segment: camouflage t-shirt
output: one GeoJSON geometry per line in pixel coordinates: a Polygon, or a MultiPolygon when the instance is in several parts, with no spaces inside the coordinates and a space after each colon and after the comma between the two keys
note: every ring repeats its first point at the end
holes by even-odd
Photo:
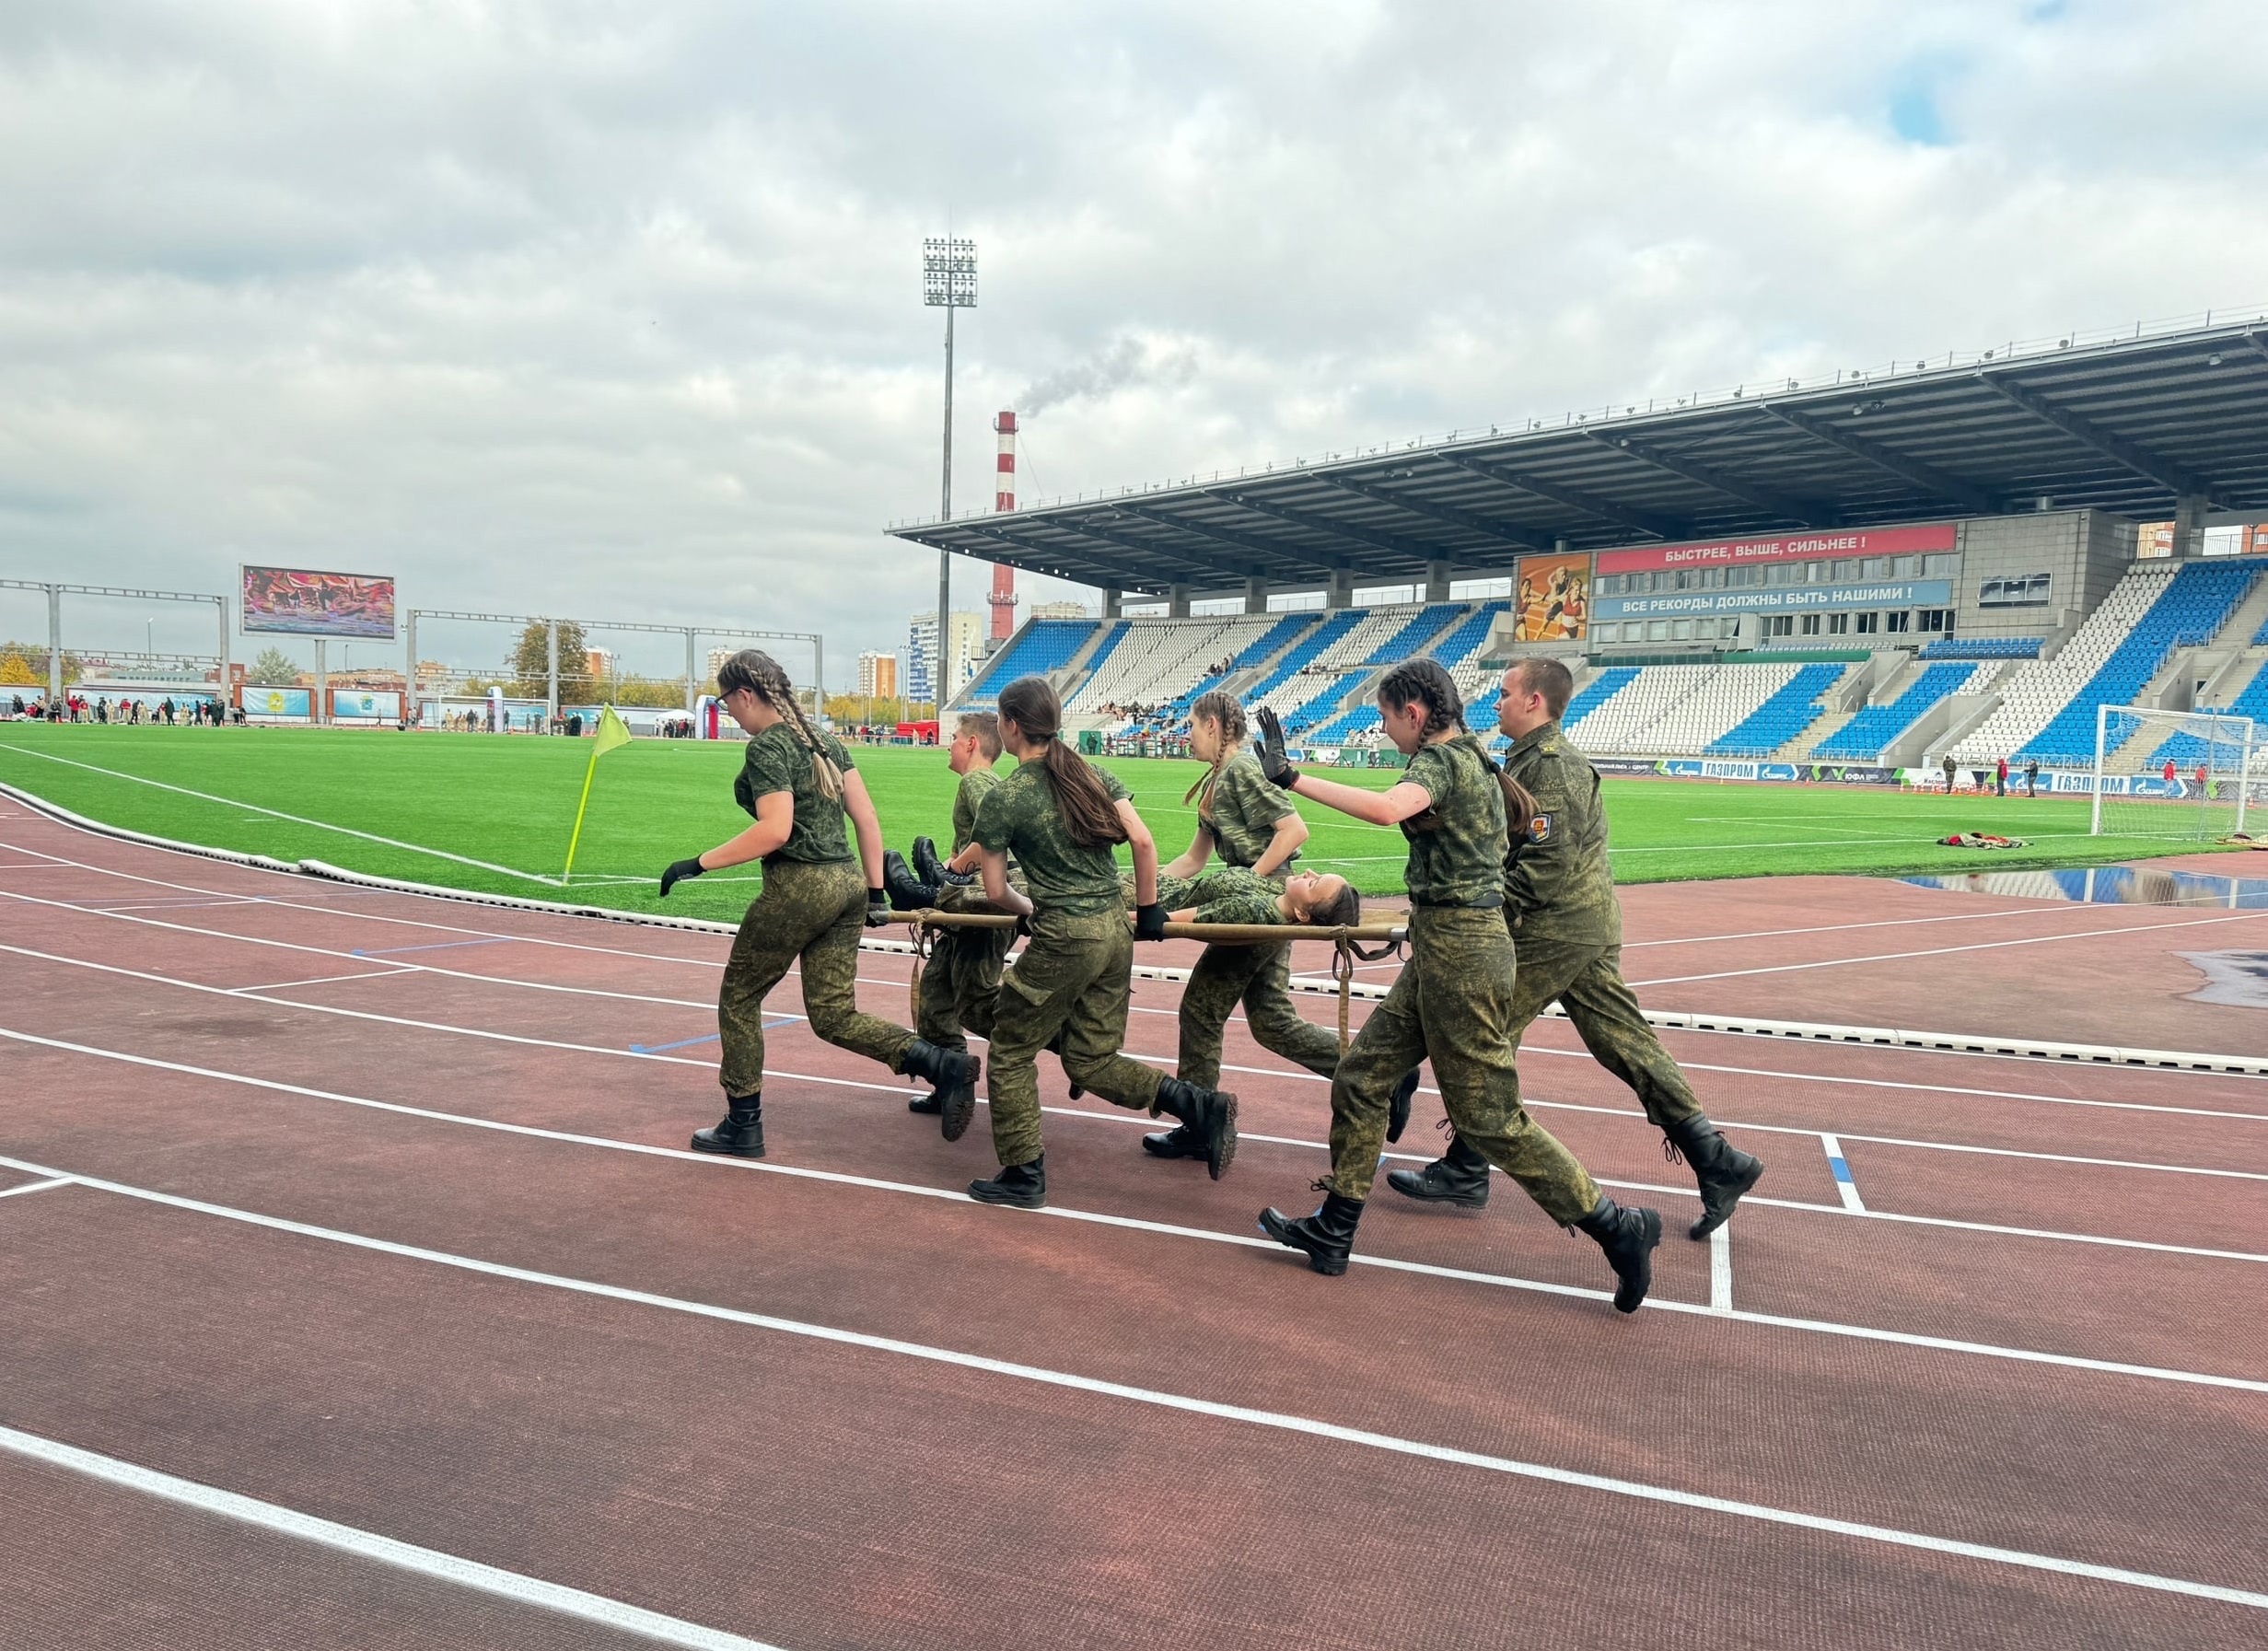
{"type": "MultiPolygon", "coordinates": [[[[737,803],[751,817],[756,817],[758,798],[783,791],[791,794],[794,805],[793,824],[785,844],[763,858],[765,864],[782,860],[807,863],[847,863],[854,858],[846,840],[844,809],[841,798],[830,798],[821,792],[811,754],[784,720],[751,737],[745,750],[743,766],[733,785],[737,803]]],[[[845,749],[832,736],[817,730],[819,750],[847,775],[855,766],[845,749]]]]}
{"type": "Polygon", "coordinates": [[[1432,798],[1430,808],[1400,824],[1410,846],[1404,881],[1411,900],[1420,905],[1493,907],[1502,905],[1506,831],[1503,791],[1485,764],[1480,741],[1469,733],[1421,747],[1410,759],[1399,783],[1417,785],[1432,798]]]}
{"type": "MultiPolygon", "coordinates": [[[[1042,757],[1026,759],[983,797],[975,820],[973,840],[990,853],[1006,853],[1021,866],[1027,892],[1035,909],[1080,915],[1099,913],[1123,903],[1114,850],[1109,845],[1085,847],[1074,841],[1064,820],[1042,757]]],[[[1093,771],[1112,800],[1127,800],[1131,795],[1114,774],[1097,767],[1093,771]]]]}
{"type": "Polygon", "coordinates": [[[1511,844],[1506,866],[1506,896],[1516,934],[1599,945],[1617,944],[1621,938],[1620,913],[1608,860],[1608,830],[1597,770],[1568,741],[1559,723],[1553,720],[1514,741],[1505,762],[1505,770],[1536,797],[1537,812],[1522,840],[1511,844]]]}
{"type": "Polygon", "coordinates": [[[966,848],[972,838],[979,808],[983,800],[1002,780],[994,767],[980,762],[960,778],[952,810],[952,855],[957,855],[966,848]]]}
{"type": "MultiPolygon", "coordinates": [[[[1277,906],[1278,885],[1243,867],[1227,867],[1184,878],[1161,872],[1157,879],[1158,902],[1169,913],[1196,907],[1194,922],[1247,924],[1284,924],[1289,922],[1277,906]]],[[[1134,880],[1130,873],[1122,878],[1122,889],[1128,904],[1134,902],[1134,880]]]]}
{"type": "MultiPolygon", "coordinates": [[[[1251,867],[1265,855],[1274,838],[1277,821],[1297,810],[1290,796],[1266,779],[1256,756],[1248,751],[1238,751],[1208,781],[1199,798],[1199,815],[1211,831],[1221,858],[1228,866],[1251,867]]],[[[1281,879],[1298,857],[1297,851],[1272,875],[1281,879]]]]}

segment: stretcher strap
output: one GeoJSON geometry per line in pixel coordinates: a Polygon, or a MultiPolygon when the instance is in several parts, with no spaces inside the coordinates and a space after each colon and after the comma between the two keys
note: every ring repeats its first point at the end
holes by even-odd
{"type": "Polygon", "coordinates": [[[1332,977],[1338,984],[1338,1037],[1340,1052],[1343,1058],[1351,1046],[1350,1025],[1351,994],[1355,964],[1355,948],[1350,939],[1341,938],[1334,948],[1332,962],[1332,977]]]}

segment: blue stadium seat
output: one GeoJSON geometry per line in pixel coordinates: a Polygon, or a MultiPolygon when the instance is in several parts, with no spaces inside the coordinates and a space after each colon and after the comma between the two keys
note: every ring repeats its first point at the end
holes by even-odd
{"type": "Polygon", "coordinates": [[[1486,643],[1496,616],[1508,610],[1509,603],[1500,600],[1483,604],[1479,610],[1450,632],[1433,651],[1433,657],[1446,668],[1454,669],[1486,643]]]}
{"type": "Polygon", "coordinates": [[[1944,638],[1925,644],[1917,653],[1924,661],[1954,660],[1989,661],[2011,658],[2038,658],[2041,648],[2041,639],[2034,637],[2003,637],[1999,638],[1944,638]]]}
{"type": "Polygon", "coordinates": [[[1373,649],[1367,663],[1373,666],[1397,665],[1423,651],[1423,645],[1449,622],[1464,605],[1460,603],[1441,603],[1425,606],[1392,634],[1373,649]]]}
{"type": "MultiPolygon", "coordinates": [[[[2184,773],[2206,759],[2210,749],[2205,738],[2189,732],[2178,732],[2166,738],[2150,755],[2145,769],[2158,770],[2170,759],[2184,773]]],[[[2225,711],[2251,719],[2255,726],[2254,743],[2259,746],[2268,727],[2268,665],[2263,665],[2225,711]]],[[[2217,762],[2233,769],[2238,752],[2225,746],[2217,754],[2217,762]]]]}
{"type": "Polygon", "coordinates": [[[1811,756],[1825,761],[1871,761],[1932,707],[1962,686],[1975,671],[1973,663],[1942,663],[1926,666],[1921,676],[1890,703],[1864,707],[1846,726],[1819,743],[1811,756]]]}
{"type": "MultiPolygon", "coordinates": [[[[1041,620],[1032,622],[1005,653],[997,657],[966,695],[965,707],[972,709],[995,707],[999,689],[1022,676],[1051,673],[1068,663],[1097,628],[1095,621],[1041,620]]],[[[1123,621],[1115,622],[1122,635],[1126,627],[1123,621]]],[[[1105,649],[1116,645],[1113,638],[1103,645],[1105,649]]]]}
{"type": "Polygon", "coordinates": [[[1166,706],[1166,726],[1178,730],[1185,727],[1192,707],[1200,696],[1218,687],[1238,671],[1253,668],[1287,645],[1302,629],[1317,621],[1313,611],[1285,614],[1255,641],[1234,656],[1227,671],[1207,675],[1166,706]]]}
{"type": "MultiPolygon", "coordinates": [[[[1573,695],[1561,719],[1564,727],[1570,727],[1596,709],[1638,677],[1640,670],[1637,667],[1617,667],[1604,669],[1573,695]]],[[[1490,695],[1488,702],[1493,723],[1495,695],[1490,695]]]]}
{"type": "MultiPolygon", "coordinates": [[[[1330,716],[1340,702],[1371,673],[1373,668],[1365,668],[1339,673],[1329,680],[1329,685],[1306,700],[1282,718],[1284,727],[1290,734],[1305,734],[1316,721],[1330,716]]],[[[1320,733],[1307,736],[1320,741],[1320,733]]]]}
{"type": "Polygon", "coordinates": [[[1293,648],[1264,680],[1246,692],[1244,696],[1248,703],[1259,701],[1281,686],[1367,616],[1366,610],[1345,609],[1330,614],[1317,630],[1293,648]]]}
{"type": "Polygon", "coordinates": [[[2032,760],[2068,766],[2092,763],[2099,705],[2128,705],[2176,647],[2196,645],[2210,640],[2241,601],[2263,566],[2258,559],[2190,564],[2178,570],[2165,589],[2093,676],[2040,733],[2009,757],[2012,762],[2032,760]]]}
{"type": "Polygon", "coordinates": [[[1820,699],[1834,684],[1846,668],[1840,664],[1810,664],[1800,667],[1793,678],[1740,723],[1707,746],[1708,754],[1747,758],[1767,757],[1796,738],[1824,714],[1820,699]]]}

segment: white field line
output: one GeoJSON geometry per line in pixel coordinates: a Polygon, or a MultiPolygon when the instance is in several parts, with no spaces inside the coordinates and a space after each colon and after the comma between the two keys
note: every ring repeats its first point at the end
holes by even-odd
{"type": "Polygon", "coordinates": [[[30,1182],[6,1189],[0,1189],[0,1199],[38,1192],[73,1184],[72,1177],[58,1177],[30,1182]]]}
{"type": "MultiPolygon", "coordinates": [[[[1,1040],[238,1086],[516,1136],[671,1160],[709,1168],[744,1171],[967,1204],[971,1202],[961,1188],[928,1186],[759,1160],[741,1159],[443,1111],[157,1059],[0,1028],[1,1040]]],[[[1649,1296],[1643,1309],[1717,1317],[1746,1324],[2098,1373],[2268,1394],[2268,1381],[2140,1365],[1782,1315],[1759,1313],[1649,1296]]],[[[1357,1252],[1355,1263],[1389,1271],[1597,1302],[1611,1299],[1607,1291],[1357,1252]]],[[[1281,1248],[1267,1238],[1050,1204],[1036,1215],[1109,1227],[1246,1248],[1275,1256],[1281,1248]]],[[[42,1167],[0,1157],[0,1164],[37,1174],[57,1173],[42,1167]]],[[[848,1080],[819,1080],[865,1090],[887,1087],[848,1080]]],[[[95,1185],[89,1178],[72,1174],[69,1178],[95,1185]]]]}
{"type": "Polygon", "coordinates": [[[2041,945],[2082,938],[2160,932],[2170,929],[2268,919],[2268,910],[2163,923],[2150,923],[1915,950],[1716,971],[1627,982],[1634,988],[1716,981],[1887,961],[1930,958],[1971,952],[2041,945]]]}
{"type": "MultiPolygon", "coordinates": [[[[535,1047],[714,1069],[712,1061],[626,1048],[610,1048],[273,996],[252,988],[222,988],[193,981],[0,943],[0,951],[44,961],[195,991],[321,1014],[535,1047]]],[[[2085,1165],[2267,1181],[2268,1173],[2053,1154],[1954,1143],[1857,1134],[1846,1131],[1850,1138],[1908,1147],[2085,1165]]],[[[1564,1110],[1615,1116],[1636,1115],[1624,1109],[1530,1099],[1524,1103],[1535,1110],[1564,1110]]],[[[1817,1135],[1817,1129],[1750,1123],[1720,1118],[1721,1126],[1771,1133],[1817,1135]]],[[[1172,1065],[1173,1057],[1126,1051],[1130,1057],[1160,1065],[1172,1065]]],[[[536,984],[443,971],[459,978],[505,985],[536,984]]],[[[1302,1070],[1270,1075],[1328,1082],[1302,1070]]],[[[1422,1087],[1419,1092],[1438,1096],[1438,1089],[1422,1087]]],[[[352,953],[324,954],[351,959],[352,953]]],[[[707,1008],[707,1005],[680,1004],[683,1006],[707,1008]]],[[[291,947],[296,951],[320,948],[291,947]]]]}
{"type": "Polygon", "coordinates": [[[225,797],[55,755],[7,741],[0,741],[0,749],[177,794],[346,836],[483,869],[550,887],[559,887],[559,879],[459,855],[225,797]]]}
{"type": "Polygon", "coordinates": [[[1243,1406],[863,1332],[550,1273],[311,1225],[106,1180],[77,1178],[91,1189],[227,1220],[466,1273],[739,1325],[806,1340],[894,1355],[1139,1404],[1651,1503],[1899,1547],[2267,1610],[2268,1593],[1919,1533],[1506,1458],[1343,1425],[1286,1413],[1243,1406]]]}
{"type": "Polygon", "coordinates": [[[387,1537],[274,1504],[175,1476],[8,1427],[0,1426],[0,1450],[152,1497],[401,1571],[692,1651],[779,1651],[776,1647],[600,1596],[387,1537]]]}
{"type": "Polygon", "coordinates": [[[2032,915],[2077,914],[2088,913],[2087,904],[2064,901],[2057,905],[1904,918],[1800,926],[1766,930],[1669,937],[1623,943],[1624,952],[1673,946],[1696,945],[1819,934],[2024,917],[2032,915]]]}

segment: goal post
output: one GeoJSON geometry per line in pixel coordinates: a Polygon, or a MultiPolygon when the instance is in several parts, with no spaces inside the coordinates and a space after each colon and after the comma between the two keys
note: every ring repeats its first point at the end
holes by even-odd
{"type": "Polygon", "coordinates": [[[2098,706],[2095,752],[2090,776],[2092,835],[2213,841],[2244,830],[2268,795],[2268,753],[2260,749],[2261,729],[2242,714],[2213,711],[2184,712],[2105,704],[2098,706]]]}

